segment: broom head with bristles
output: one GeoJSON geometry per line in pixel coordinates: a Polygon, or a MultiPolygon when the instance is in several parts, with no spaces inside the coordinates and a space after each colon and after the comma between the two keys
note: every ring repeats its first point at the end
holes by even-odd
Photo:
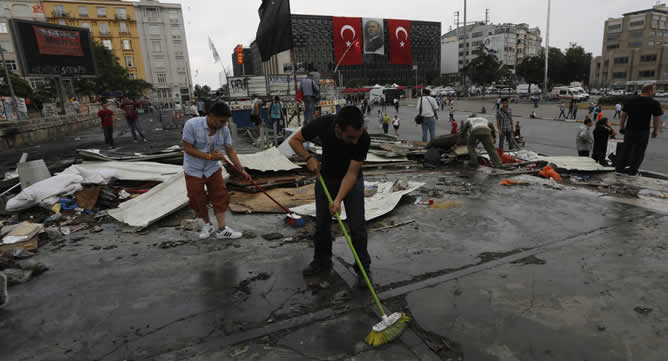
{"type": "Polygon", "coordinates": [[[290,213],[286,215],[285,219],[285,223],[291,226],[292,226],[300,228],[304,226],[305,224],[305,220],[300,216],[294,213],[290,213]]]}
{"type": "Polygon", "coordinates": [[[384,315],[382,321],[374,326],[372,330],[365,340],[370,346],[379,346],[390,342],[399,337],[407,327],[410,320],[410,318],[403,313],[396,312],[388,316],[384,315]]]}

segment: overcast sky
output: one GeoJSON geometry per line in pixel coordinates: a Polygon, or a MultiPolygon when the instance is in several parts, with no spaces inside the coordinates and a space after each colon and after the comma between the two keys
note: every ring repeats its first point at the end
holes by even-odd
{"type": "MultiPolygon", "coordinates": [[[[214,63],[206,38],[211,37],[226,67],[231,69],[233,48],[240,43],[247,47],[254,38],[259,23],[258,10],[261,0],[181,0],[184,14],[189,52],[194,84],[205,84],[215,89],[220,86],[219,73],[222,68],[220,63],[214,63]]],[[[657,0],[553,0],[550,40],[550,45],[564,49],[572,42],[576,42],[597,57],[601,53],[604,20],[611,17],[617,17],[626,12],[650,8],[657,0]]],[[[442,22],[442,34],[455,25],[454,12],[459,11],[462,22],[464,0],[340,0],[336,1],[314,0],[291,0],[291,10],[293,14],[307,14],[358,17],[370,17],[433,21],[442,22]]],[[[494,23],[527,23],[532,27],[539,26],[545,40],[547,0],[468,0],[467,21],[481,21],[485,19],[485,9],[490,8],[490,20],[494,23]]],[[[180,2],[172,0],[161,0],[165,2],[180,2]]]]}

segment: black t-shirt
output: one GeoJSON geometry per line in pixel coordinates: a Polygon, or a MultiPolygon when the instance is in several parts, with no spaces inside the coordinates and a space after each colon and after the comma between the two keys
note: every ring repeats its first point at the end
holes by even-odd
{"type": "Polygon", "coordinates": [[[597,125],[594,131],[593,130],[594,140],[595,144],[607,144],[608,140],[613,134],[613,130],[607,127],[597,125]]]}
{"type": "Polygon", "coordinates": [[[623,106],[623,110],[627,115],[628,117],[625,129],[632,132],[648,132],[653,118],[653,116],[661,116],[663,113],[660,103],[650,97],[640,96],[639,97],[635,97],[630,100],[623,106]]]}
{"type": "Polygon", "coordinates": [[[366,131],[363,132],[357,144],[346,144],[336,136],[335,128],[336,126],[336,117],[333,115],[327,115],[316,119],[311,122],[306,126],[302,128],[302,134],[305,140],[310,141],[318,137],[322,145],[323,150],[321,172],[324,177],[333,178],[343,178],[348,170],[351,160],[363,162],[366,158],[370,145],[371,138],[366,131]]]}

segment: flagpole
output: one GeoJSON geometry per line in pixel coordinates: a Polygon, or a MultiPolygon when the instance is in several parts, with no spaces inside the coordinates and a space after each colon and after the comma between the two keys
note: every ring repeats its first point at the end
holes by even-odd
{"type": "Polygon", "coordinates": [[[297,112],[298,124],[301,124],[301,120],[300,115],[298,103],[296,100],[298,91],[297,78],[296,56],[295,53],[294,48],[291,48],[292,67],[293,69],[294,86],[295,90],[295,100],[297,104],[296,110],[295,111],[297,112]]]}

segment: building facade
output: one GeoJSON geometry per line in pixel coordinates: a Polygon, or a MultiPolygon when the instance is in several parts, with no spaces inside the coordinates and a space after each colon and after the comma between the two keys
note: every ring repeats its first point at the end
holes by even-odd
{"type": "Polygon", "coordinates": [[[254,58],[253,60],[254,54],[253,49],[249,48],[243,48],[243,64],[239,64],[237,61],[237,57],[236,50],[233,50],[232,54],[233,74],[236,77],[246,75],[255,75],[254,58]]]}
{"type": "Polygon", "coordinates": [[[155,0],[143,0],[134,3],[136,11],[138,32],[144,64],[145,80],[152,84],[154,89],[150,96],[151,100],[158,103],[173,104],[186,104],[192,100],[192,81],[182,9],[180,4],[162,3],[155,0]]]}
{"type": "Polygon", "coordinates": [[[133,79],[145,79],[144,65],[137,28],[137,22],[133,3],[119,0],[108,0],[104,1],[88,0],[42,0],[47,20],[50,23],[86,28],[90,30],[93,41],[97,41],[111,51],[113,55],[117,57],[133,79]]]}
{"type": "MultiPolygon", "coordinates": [[[[9,69],[21,74],[21,70],[13,42],[9,22],[9,18],[15,18],[27,20],[46,22],[44,9],[37,0],[2,0],[0,3],[0,46],[4,51],[5,61],[9,69]]],[[[33,83],[38,79],[27,79],[33,83]]],[[[0,71],[4,71],[1,66],[0,61],[0,71]]]]}
{"type": "Polygon", "coordinates": [[[619,18],[611,18],[605,21],[602,48],[602,55],[593,59],[591,67],[590,86],[594,87],[636,90],[646,83],[655,83],[660,90],[668,89],[668,6],[661,4],[649,9],[624,14],[619,18]]]}
{"type": "Polygon", "coordinates": [[[505,65],[510,66],[512,70],[526,58],[539,55],[542,51],[542,37],[539,28],[530,28],[528,24],[490,24],[479,22],[452,30],[441,36],[441,74],[450,74],[457,73],[479,55],[480,47],[484,45],[505,65]]]}
{"type": "MultiPolygon", "coordinates": [[[[402,65],[390,64],[390,43],[388,31],[384,31],[385,55],[364,55],[362,65],[344,66],[339,67],[340,74],[333,74],[336,64],[334,49],[333,20],[332,16],[306,15],[298,15],[292,14],[292,34],[296,61],[297,73],[318,72],[321,78],[338,79],[345,85],[349,80],[356,79],[365,84],[388,84],[395,83],[409,85],[415,83],[416,72],[412,67],[417,64],[419,79],[435,79],[439,76],[441,57],[439,38],[440,39],[441,24],[437,22],[411,21],[410,39],[413,61],[413,65],[402,65]]],[[[250,46],[256,75],[279,75],[292,73],[292,59],[290,50],[274,55],[268,62],[261,62],[257,48],[254,41],[250,46]]],[[[384,29],[387,29],[387,21],[384,21],[384,29]]]]}

